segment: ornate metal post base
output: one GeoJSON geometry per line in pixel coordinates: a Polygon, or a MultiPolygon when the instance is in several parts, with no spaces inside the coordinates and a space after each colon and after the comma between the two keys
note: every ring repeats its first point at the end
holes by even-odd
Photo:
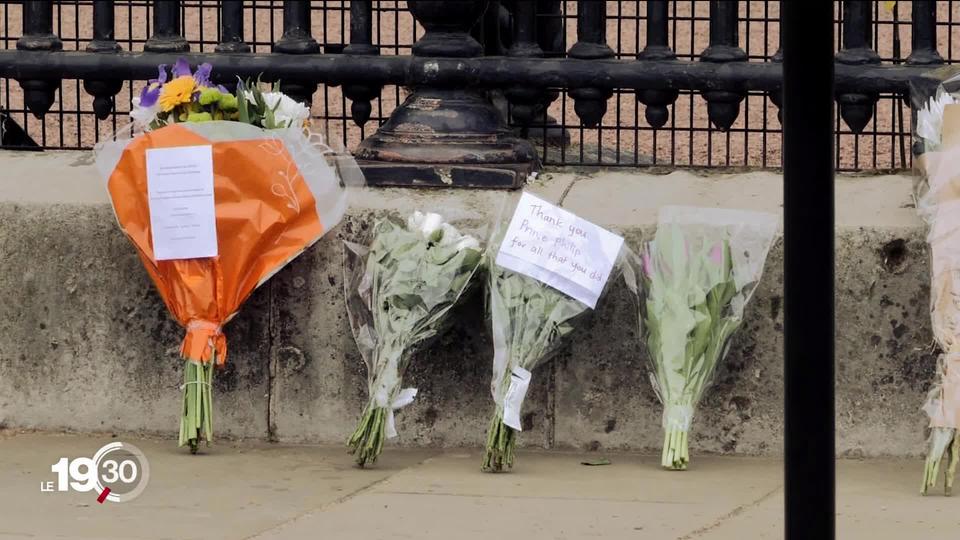
{"type": "MultiPolygon", "coordinates": [[[[484,94],[476,89],[423,85],[416,88],[374,135],[364,140],[355,154],[369,184],[385,186],[458,186],[513,188],[521,186],[530,174],[540,168],[539,159],[531,143],[513,135],[494,106],[484,94]]],[[[414,56],[461,58],[481,55],[482,47],[468,32],[487,8],[488,0],[421,1],[411,0],[408,5],[413,15],[427,32],[413,47],[414,56]]]]}

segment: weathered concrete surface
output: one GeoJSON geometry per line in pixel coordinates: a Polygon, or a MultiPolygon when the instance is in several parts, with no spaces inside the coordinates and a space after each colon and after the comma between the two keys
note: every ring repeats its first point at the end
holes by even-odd
{"type": "MultiPolygon", "coordinates": [[[[103,190],[84,153],[4,154],[0,167],[0,319],[0,422],[10,426],[87,431],[142,431],[171,435],[176,431],[181,365],[175,358],[182,332],[169,318],[128,244],[116,227],[103,190]]],[[[342,443],[351,432],[365,399],[365,371],[348,328],[342,292],[341,239],[356,238],[373,216],[384,211],[438,210],[453,218],[492,219],[507,195],[498,192],[388,190],[359,193],[346,222],[258,290],[226,330],[230,343],[229,370],[219,377],[215,397],[217,433],[223,436],[269,438],[291,442],[342,443]]],[[[924,419],[919,407],[932,378],[935,360],[928,321],[928,270],[922,226],[910,205],[910,177],[841,177],[837,184],[838,448],[843,454],[914,456],[923,452],[924,419]]],[[[628,293],[618,281],[572,346],[537,370],[525,408],[523,445],[583,449],[657,449],[661,446],[660,408],[647,379],[647,359],[637,338],[636,317],[628,293]]],[[[782,251],[778,242],[731,351],[696,416],[691,441],[693,453],[778,454],[782,447],[782,251]]],[[[781,178],[773,173],[697,176],[685,171],[662,175],[599,172],[555,171],[541,176],[530,189],[624,235],[632,246],[654,231],[657,207],[670,203],[780,210],[781,178]]],[[[399,445],[443,447],[481,444],[492,407],[489,389],[492,350],[483,319],[482,297],[478,294],[459,308],[456,325],[432,347],[414,359],[405,383],[421,390],[416,402],[398,414],[399,445]]]]}
{"type": "MultiPolygon", "coordinates": [[[[783,478],[781,462],[777,459],[705,456],[695,461],[690,472],[679,473],[660,470],[656,457],[604,452],[611,465],[587,467],[580,462],[597,458],[597,453],[521,451],[515,472],[495,475],[478,472],[478,450],[395,449],[385,454],[376,469],[358,470],[340,447],[293,446],[258,442],[222,443],[200,456],[183,455],[164,440],[121,438],[142,449],[151,466],[150,482],[141,496],[130,502],[97,504],[95,493],[40,493],[38,483],[55,479],[49,467],[62,457],[88,457],[112,437],[0,433],[0,538],[127,539],[291,539],[334,538],[338,540],[398,538],[485,540],[492,538],[570,539],[599,538],[649,540],[774,540],[783,538],[783,478]]],[[[955,539],[959,500],[936,495],[923,498],[917,493],[922,461],[914,459],[891,460],[840,460],[837,464],[837,537],[847,540],[955,539]]]]}

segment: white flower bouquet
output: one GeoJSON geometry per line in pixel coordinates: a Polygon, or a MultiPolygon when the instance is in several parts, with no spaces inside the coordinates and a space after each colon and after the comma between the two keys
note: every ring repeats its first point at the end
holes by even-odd
{"type": "MultiPolygon", "coordinates": [[[[936,485],[941,462],[947,460],[944,482],[945,492],[950,495],[960,459],[960,439],[957,435],[960,417],[960,304],[956,300],[960,294],[960,99],[960,76],[948,76],[930,92],[915,85],[912,92],[916,112],[914,162],[919,171],[915,197],[918,212],[928,225],[928,240],[931,256],[931,318],[934,337],[941,350],[936,377],[923,408],[928,415],[930,432],[921,492],[925,494],[936,485]]],[[[956,72],[955,67],[936,71],[933,76],[956,72]]]]}
{"type": "Polygon", "coordinates": [[[466,291],[479,267],[482,253],[477,239],[460,231],[437,214],[415,212],[404,222],[395,221],[391,216],[378,220],[372,229],[372,238],[368,246],[346,242],[344,267],[347,308],[352,331],[367,369],[369,400],[347,445],[361,467],[376,461],[383,448],[384,441],[397,435],[394,420],[394,411],[412,402],[417,392],[415,388],[402,389],[402,378],[414,350],[439,333],[451,309],[466,291]]]}

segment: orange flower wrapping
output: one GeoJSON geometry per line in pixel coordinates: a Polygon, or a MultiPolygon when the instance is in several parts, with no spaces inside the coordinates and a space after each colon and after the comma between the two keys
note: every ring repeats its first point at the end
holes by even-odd
{"type": "Polygon", "coordinates": [[[137,249],[142,261],[170,312],[187,331],[180,350],[185,359],[208,363],[215,348],[217,364],[222,365],[226,358],[226,340],[221,329],[234,315],[254,289],[320,238],[324,231],[312,192],[300,174],[291,156],[280,140],[266,139],[253,140],[211,141],[181,125],[171,125],[138,137],[128,144],[108,181],[108,187],[119,224],[137,249]],[[212,145],[216,221],[219,256],[211,258],[154,261],[150,225],[145,152],[148,148],[212,145]]]}

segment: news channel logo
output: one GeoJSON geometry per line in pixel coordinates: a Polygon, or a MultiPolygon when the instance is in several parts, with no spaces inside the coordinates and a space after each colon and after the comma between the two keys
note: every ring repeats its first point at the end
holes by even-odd
{"type": "Polygon", "coordinates": [[[98,503],[102,504],[107,501],[119,503],[129,502],[139,496],[149,484],[150,470],[149,463],[143,452],[133,444],[122,442],[112,442],[103,446],[91,457],[82,457],[74,458],[62,457],[50,467],[57,479],[41,482],[41,492],[66,492],[71,491],[84,493],[91,492],[96,493],[98,503]]]}

